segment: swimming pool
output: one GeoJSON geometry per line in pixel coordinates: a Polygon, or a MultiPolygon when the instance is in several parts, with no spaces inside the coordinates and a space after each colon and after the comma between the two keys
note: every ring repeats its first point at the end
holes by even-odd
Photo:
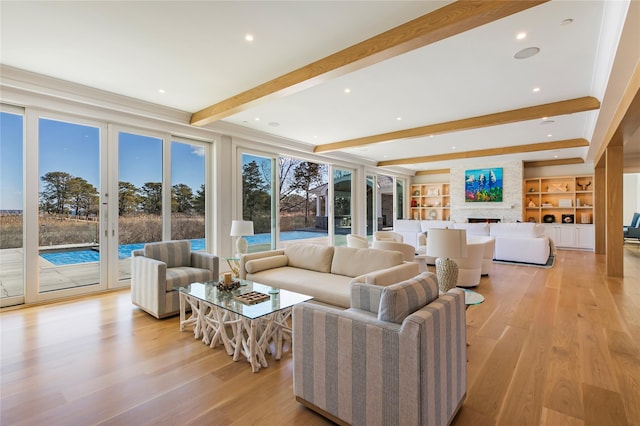
{"type": "MultiPolygon", "coordinates": [[[[61,252],[41,253],[40,256],[55,265],[59,266],[99,261],[99,253],[97,250],[87,249],[89,250],[69,251],[61,252]]],[[[281,233],[281,240],[286,241],[309,238],[326,237],[327,233],[307,231],[289,231],[281,233]]],[[[118,259],[124,259],[131,257],[131,251],[144,248],[144,243],[138,243],[136,244],[127,244],[118,246],[118,259]]],[[[267,244],[271,242],[271,234],[255,234],[257,235],[245,237],[250,245],[267,244]]],[[[192,251],[204,250],[205,246],[205,239],[191,239],[192,251]]]]}

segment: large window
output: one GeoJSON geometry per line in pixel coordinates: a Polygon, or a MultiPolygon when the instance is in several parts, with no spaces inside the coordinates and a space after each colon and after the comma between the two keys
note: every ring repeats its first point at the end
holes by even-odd
{"type": "Polygon", "coordinates": [[[119,197],[118,212],[119,260],[120,258],[119,279],[130,279],[130,259],[132,250],[142,248],[145,243],[161,241],[163,236],[163,195],[162,191],[163,171],[163,140],[160,138],[124,132],[119,132],[118,161],[119,197]]]}
{"type": "Polygon", "coordinates": [[[100,217],[100,129],[96,127],[44,118],[40,118],[38,124],[39,145],[38,150],[40,187],[39,192],[39,215],[38,219],[39,239],[39,292],[46,292],[96,284],[100,284],[100,256],[101,252],[100,217]]]}
{"type": "Polygon", "coordinates": [[[249,244],[248,252],[266,251],[275,247],[274,231],[275,227],[274,203],[273,190],[274,172],[272,159],[248,154],[242,154],[242,219],[254,222],[254,236],[246,237],[249,244]]]}
{"type": "MultiPolygon", "coordinates": [[[[0,114],[0,254],[0,293],[1,307],[13,303],[11,299],[15,300],[24,295],[24,273],[23,226],[23,187],[23,166],[24,120],[23,115],[5,112],[3,110],[0,114]]],[[[18,299],[15,303],[21,303],[18,299]]]]}
{"type": "Polygon", "coordinates": [[[280,241],[285,243],[292,240],[311,240],[328,243],[328,222],[329,212],[327,204],[327,195],[328,169],[327,165],[297,159],[289,157],[281,156],[279,160],[279,205],[280,241]]]}
{"type": "Polygon", "coordinates": [[[352,172],[348,170],[333,169],[334,223],[335,230],[334,237],[334,245],[339,246],[346,245],[346,235],[352,232],[353,225],[352,208],[352,172]]]}
{"type": "Polygon", "coordinates": [[[173,141],[171,145],[171,183],[172,187],[171,202],[171,239],[175,240],[182,239],[189,239],[192,243],[192,249],[201,250],[205,248],[205,221],[206,201],[205,168],[206,146],[192,143],[173,141]]]}

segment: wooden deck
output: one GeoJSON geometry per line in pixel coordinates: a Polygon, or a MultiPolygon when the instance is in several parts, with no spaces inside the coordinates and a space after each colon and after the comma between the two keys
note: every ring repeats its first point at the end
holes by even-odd
{"type": "MultiPolygon", "coordinates": [[[[222,348],[210,349],[188,332],[178,332],[178,317],[158,321],[131,305],[127,290],[40,306],[0,312],[1,334],[0,425],[143,425],[147,424],[214,425],[322,425],[331,423],[295,402],[292,392],[292,361],[290,353],[254,375],[245,361],[233,362],[222,348]]],[[[640,244],[625,244],[625,278],[617,279],[605,277],[604,256],[586,252],[560,250],[553,269],[494,264],[490,277],[483,278],[477,290],[485,296],[485,303],[467,309],[468,341],[468,396],[453,425],[640,425],[640,244]]]]}

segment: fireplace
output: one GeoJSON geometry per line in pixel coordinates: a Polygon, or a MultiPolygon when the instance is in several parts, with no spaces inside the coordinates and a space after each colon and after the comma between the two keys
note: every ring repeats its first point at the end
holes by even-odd
{"type": "Polygon", "coordinates": [[[501,221],[500,219],[496,218],[468,218],[468,223],[497,223],[501,221]]]}

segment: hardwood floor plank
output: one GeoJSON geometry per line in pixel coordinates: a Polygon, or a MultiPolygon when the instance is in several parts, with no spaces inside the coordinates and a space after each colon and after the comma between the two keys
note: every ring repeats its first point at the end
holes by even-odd
{"type": "MultiPolygon", "coordinates": [[[[221,348],[211,349],[188,332],[178,332],[178,317],[158,321],[132,305],[128,289],[38,306],[0,311],[0,422],[3,426],[48,424],[65,426],[150,424],[211,425],[326,425],[333,424],[295,401],[292,389],[292,357],[287,351],[280,362],[269,359],[269,367],[254,374],[246,361],[234,362],[221,348]]],[[[468,384],[466,401],[452,425],[463,426],[506,424],[529,425],[599,425],[640,424],[640,286],[639,282],[640,246],[625,246],[625,277],[613,279],[605,277],[605,256],[587,252],[559,251],[554,269],[494,264],[490,277],[484,277],[476,290],[486,297],[485,303],[467,309],[468,339],[468,384]]]]}
{"type": "Polygon", "coordinates": [[[622,425],[629,425],[625,414],[624,405],[619,393],[587,384],[583,384],[583,389],[585,412],[585,426],[622,425]]]}

